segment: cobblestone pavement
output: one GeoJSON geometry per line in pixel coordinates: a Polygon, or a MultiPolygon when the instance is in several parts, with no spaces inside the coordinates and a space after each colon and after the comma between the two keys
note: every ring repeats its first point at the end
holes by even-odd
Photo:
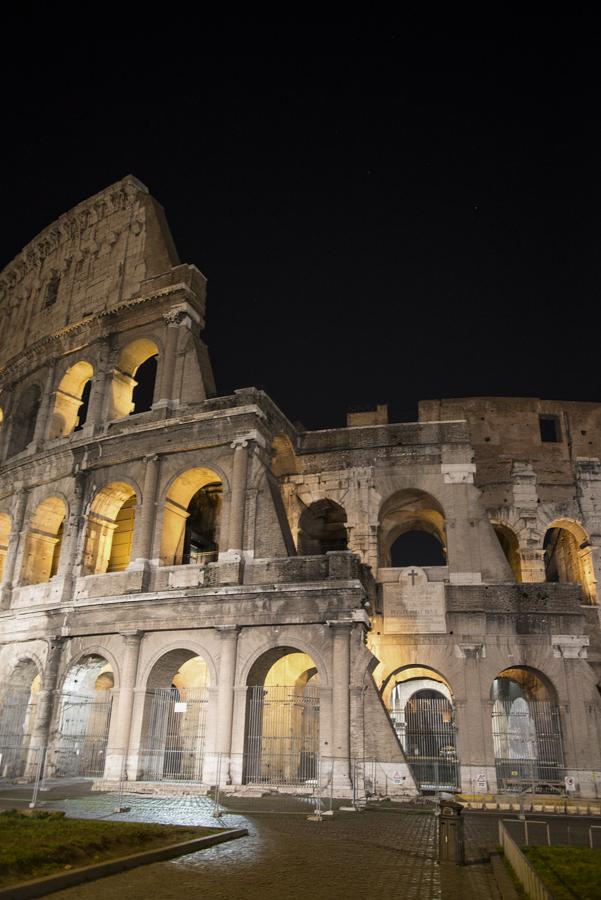
{"type": "MultiPolygon", "coordinates": [[[[311,809],[299,802],[265,797],[261,800],[231,801],[245,807],[245,812],[229,809],[219,822],[225,826],[246,826],[250,836],[171,861],[154,864],[54,894],[56,900],[105,900],[107,895],[117,898],[179,898],[210,897],[214,900],[267,900],[271,898],[331,900],[352,900],[357,897],[379,900],[470,900],[474,898],[500,899],[489,864],[458,867],[449,864],[439,865],[435,858],[435,821],[431,813],[393,809],[337,813],[318,822],[307,821],[311,809]]],[[[209,798],[147,798],[129,795],[123,801],[132,808],[128,813],[115,815],[116,795],[92,795],[61,801],[49,800],[47,805],[66,809],[69,815],[127,820],[215,824],[209,798]]],[[[468,828],[468,855],[479,852],[488,841],[481,826],[468,828]]],[[[496,823],[491,821],[486,828],[494,836],[496,823]]]]}

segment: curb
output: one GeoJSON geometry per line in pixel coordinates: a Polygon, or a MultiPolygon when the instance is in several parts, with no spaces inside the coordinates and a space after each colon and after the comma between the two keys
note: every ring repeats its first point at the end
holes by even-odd
{"type": "Polygon", "coordinates": [[[228,829],[219,833],[198,838],[80,868],[6,887],[0,889],[0,900],[28,900],[28,898],[37,898],[82,883],[118,873],[143,865],[166,860],[191,853],[201,849],[249,835],[247,828],[228,829]]]}

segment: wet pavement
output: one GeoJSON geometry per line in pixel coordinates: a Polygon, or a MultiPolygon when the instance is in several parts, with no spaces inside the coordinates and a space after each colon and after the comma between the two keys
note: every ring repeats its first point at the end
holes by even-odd
{"type": "MultiPolygon", "coordinates": [[[[358,812],[337,811],[319,822],[307,821],[313,805],[289,798],[232,799],[221,820],[212,817],[213,802],[207,797],[163,798],[125,795],[121,801],[132,808],[126,813],[114,813],[120,798],[116,795],[87,793],[82,788],[79,796],[56,800],[51,791],[44,796],[44,806],[64,809],[70,816],[204,825],[243,826],[249,829],[249,836],[168,862],[150,865],[51,895],[59,900],[105,900],[107,894],[116,898],[183,898],[210,897],[219,900],[257,900],[312,898],[319,900],[351,900],[356,897],[378,900],[442,900],[501,899],[489,863],[460,867],[436,862],[436,822],[431,812],[402,810],[392,805],[358,812]]],[[[467,825],[467,857],[480,858],[496,845],[496,817],[470,816],[467,825]]]]}

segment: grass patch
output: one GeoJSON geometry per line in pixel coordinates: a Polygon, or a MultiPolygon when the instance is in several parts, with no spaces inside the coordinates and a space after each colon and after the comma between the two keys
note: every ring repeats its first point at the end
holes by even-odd
{"type": "Polygon", "coordinates": [[[530,846],[520,848],[546,885],[558,900],[598,900],[601,896],[601,850],[563,846],[530,846]]]}
{"type": "Polygon", "coordinates": [[[180,826],[73,819],[64,817],[28,817],[16,810],[0,813],[0,887],[69,870],[215,833],[221,829],[180,826]]]}

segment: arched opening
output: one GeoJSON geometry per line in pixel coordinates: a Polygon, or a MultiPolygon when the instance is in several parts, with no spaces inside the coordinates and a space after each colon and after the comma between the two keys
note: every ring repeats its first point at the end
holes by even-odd
{"type": "Polygon", "coordinates": [[[443,566],[447,564],[446,537],[444,513],[439,503],[430,495],[420,490],[406,490],[393,495],[383,504],[380,514],[380,560],[383,567],[397,566],[402,567],[413,565],[424,566],[443,566]]]}
{"type": "Polygon", "coordinates": [[[428,667],[411,666],[399,670],[390,676],[383,688],[383,699],[388,707],[395,730],[421,790],[425,792],[440,790],[457,790],[460,786],[454,702],[450,686],[441,675],[428,667]]]}
{"type": "Polygon", "coordinates": [[[23,777],[35,761],[30,759],[30,741],[36,718],[38,693],[40,688],[40,676],[36,665],[31,659],[20,661],[9,677],[1,697],[0,712],[0,777],[7,778],[23,777]]]}
{"type": "Polygon", "coordinates": [[[298,544],[298,551],[300,555],[320,555],[332,551],[344,551],[348,549],[347,544],[346,513],[342,506],[329,499],[324,499],[314,502],[303,510],[299,521],[298,544]]]}
{"type": "Polygon", "coordinates": [[[134,489],[127,483],[115,482],[106,486],[96,494],[90,507],[84,552],[83,567],[84,574],[100,574],[123,571],[131,561],[132,546],[137,499],[134,489]]]}
{"type": "Polygon", "coordinates": [[[152,407],[157,370],[158,348],[154,342],[148,339],[138,339],[127,345],[121,352],[118,359],[117,366],[113,373],[111,418],[116,419],[143,412],[148,410],[152,407]]]}
{"type": "Polygon", "coordinates": [[[26,449],[33,439],[41,400],[41,391],[39,385],[30,385],[21,395],[14,408],[9,444],[7,454],[8,458],[15,455],[26,449]]]}
{"type": "Polygon", "coordinates": [[[170,486],[164,506],[160,556],[162,565],[175,565],[192,563],[203,564],[217,559],[219,547],[218,542],[223,500],[223,485],[216,473],[207,468],[195,468],[184,471],[170,486]]]}
{"type": "Polygon", "coordinates": [[[101,777],[104,772],[111,714],[114,679],[112,667],[103,656],[91,654],[84,657],[71,667],[65,679],[60,698],[58,741],[54,758],[50,758],[49,763],[57,776],[101,777]]]}
{"type": "Polygon", "coordinates": [[[0,512],[0,584],[2,584],[4,575],[4,570],[9,544],[11,528],[11,520],[9,515],[0,512]]]}
{"type": "Polygon", "coordinates": [[[52,439],[65,436],[82,428],[85,423],[93,374],[93,367],[87,361],[80,361],[68,369],[61,380],[55,394],[55,400],[49,430],[49,438],[52,439]]]}
{"type": "Polygon", "coordinates": [[[58,572],[63,535],[63,525],[67,511],[64,501],[58,497],[50,497],[43,501],[37,508],[32,518],[27,536],[22,572],[22,584],[26,585],[46,582],[58,572]]]}
{"type": "Polygon", "coordinates": [[[492,710],[492,725],[498,788],[504,790],[522,792],[526,790],[538,791],[557,790],[563,787],[564,769],[559,710],[554,689],[548,680],[540,673],[527,667],[517,666],[502,671],[493,682],[491,690],[492,710]]]}
{"type": "Polygon", "coordinates": [[[208,700],[209,672],[205,659],[188,650],[178,649],[167,653],[156,662],[151,671],[147,682],[138,779],[148,781],[183,781],[202,782],[208,700]]]}
{"type": "Polygon", "coordinates": [[[252,666],[247,679],[247,693],[244,782],[277,785],[303,785],[316,779],[319,748],[319,674],[312,657],[291,647],[278,647],[265,652],[252,666]]]}
{"type": "Polygon", "coordinates": [[[579,583],[584,597],[587,603],[597,603],[595,576],[590,541],[587,534],[579,523],[566,519],[561,519],[552,523],[545,535],[543,543],[546,581],[554,583],[579,583]]]}
{"type": "Polygon", "coordinates": [[[494,523],[493,526],[494,531],[505,556],[511,567],[516,582],[522,582],[521,563],[518,538],[511,528],[503,524],[498,523],[494,523]]]}

